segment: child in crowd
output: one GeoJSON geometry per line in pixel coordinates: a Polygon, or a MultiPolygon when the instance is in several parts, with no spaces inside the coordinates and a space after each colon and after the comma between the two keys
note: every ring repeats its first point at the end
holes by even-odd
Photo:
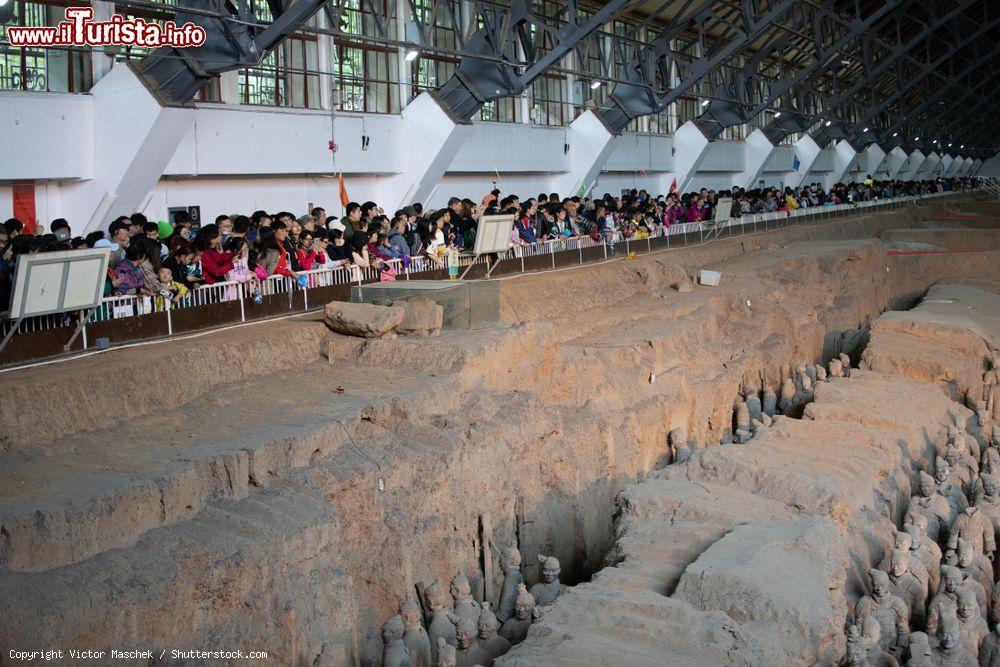
{"type": "Polygon", "coordinates": [[[145,258],[144,250],[141,244],[132,244],[125,251],[125,257],[118,263],[112,283],[115,295],[150,295],[151,293],[146,287],[146,281],[144,273],[140,265],[145,258]]]}
{"type": "Polygon", "coordinates": [[[188,288],[173,279],[173,275],[171,269],[166,266],[161,266],[157,273],[158,278],[157,291],[157,310],[162,310],[167,308],[169,304],[177,304],[185,297],[188,292],[188,288]]]}
{"type": "MultiPolygon", "coordinates": [[[[243,237],[230,236],[225,243],[225,251],[232,254],[232,268],[224,275],[227,282],[248,284],[248,292],[257,301],[260,296],[259,280],[254,268],[250,266],[251,262],[256,266],[255,258],[251,257],[249,245],[243,237]]],[[[234,300],[240,297],[240,290],[235,284],[226,288],[224,300],[234,300]]]]}

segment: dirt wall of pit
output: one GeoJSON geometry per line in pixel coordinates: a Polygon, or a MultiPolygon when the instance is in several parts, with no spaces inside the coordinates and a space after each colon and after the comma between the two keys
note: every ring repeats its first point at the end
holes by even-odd
{"type": "MultiPolygon", "coordinates": [[[[961,272],[1000,279],[995,253],[889,258],[881,241],[851,240],[912,221],[908,213],[898,214],[719,242],[712,246],[503,281],[502,300],[510,324],[494,330],[450,334],[430,340],[342,341],[332,347],[328,379],[311,366],[307,403],[317,424],[297,434],[293,423],[278,437],[217,454],[210,422],[194,448],[148,480],[148,493],[131,493],[139,482],[122,479],[119,490],[97,503],[54,508],[46,495],[19,498],[2,517],[0,598],[11,601],[0,613],[3,648],[32,644],[130,647],[219,644],[238,637],[244,646],[265,647],[279,664],[310,664],[326,641],[340,646],[342,664],[375,664],[380,650],[379,627],[416,583],[450,579],[461,568],[483,589],[481,552],[477,551],[481,517],[489,515],[498,550],[519,538],[526,564],[539,554],[555,554],[563,563],[564,580],[575,584],[599,569],[614,541],[614,498],[626,485],[667,462],[666,433],[683,426],[703,447],[716,444],[732,426],[732,405],[740,386],[749,380],[774,385],[792,363],[818,360],[848,346],[860,357],[870,322],[892,303],[918,297],[936,280],[961,272]],[[680,295],[668,285],[675,265],[722,270],[723,285],[680,295]],[[336,408],[331,395],[347,374],[368,392],[336,408]],[[70,526],[82,527],[87,548],[74,550],[65,537],[70,526]],[[175,511],[163,499],[191,499],[175,511]]],[[[206,381],[206,391],[223,397],[270,388],[277,372],[256,364],[250,378],[206,381]]],[[[315,323],[301,323],[302,334],[291,323],[268,359],[301,343],[319,346],[315,323]]],[[[30,457],[35,449],[57,455],[69,440],[39,434],[37,445],[10,447],[5,456],[30,457]]],[[[67,394],[67,409],[80,429],[99,423],[101,413],[67,394]]],[[[123,350],[114,362],[125,373],[145,363],[137,350],[123,350]]],[[[17,378],[23,388],[58,385],[29,371],[17,378]]],[[[152,397],[158,388],[135,382],[136,398],[152,397]]],[[[26,411],[21,424],[45,422],[26,411]]],[[[70,361],[59,372],[85,372],[70,361]]],[[[148,456],[169,458],[169,451],[153,449],[148,456]]],[[[114,403],[114,383],[103,398],[114,403]]]]}

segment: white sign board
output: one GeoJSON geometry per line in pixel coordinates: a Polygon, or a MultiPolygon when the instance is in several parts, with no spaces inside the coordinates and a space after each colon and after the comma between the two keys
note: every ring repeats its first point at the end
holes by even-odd
{"type": "Polygon", "coordinates": [[[506,253],[510,248],[512,227],[514,220],[514,214],[504,215],[484,215],[479,219],[474,249],[474,254],[479,255],[492,253],[501,254],[506,253]]]}
{"type": "Polygon", "coordinates": [[[18,255],[16,266],[10,312],[8,316],[12,319],[95,308],[101,303],[110,254],[110,248],[95,248],[32,254],[18,255]]]}
{"type": "Polygon", "coordinates": [[[717,200],[714,217],[714,222],[719,222],[728,221],[731,217],[731,210],[733,202],[731,198],[721,198],[717,200]]]}

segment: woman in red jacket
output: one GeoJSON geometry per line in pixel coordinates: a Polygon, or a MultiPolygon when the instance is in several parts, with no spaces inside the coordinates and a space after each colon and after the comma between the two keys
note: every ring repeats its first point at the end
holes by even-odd
{"type": "Polygon", "coordinates": [[[202,274],[206,284],[211,284],[225,281],[225,274],[234,268],[233,261],[234,255],[230,252],[223,252],[220,229],[216,224],[209,224],[198,230],[194,243],[195,247],[202,252],[201,258],[202,266],[202,274]]]}

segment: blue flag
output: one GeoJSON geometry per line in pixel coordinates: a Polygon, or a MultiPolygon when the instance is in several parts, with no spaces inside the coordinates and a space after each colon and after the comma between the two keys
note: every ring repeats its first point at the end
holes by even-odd
{"type": "Polygon", "coordinates": [[[793,165],[792,163],[793,170],[798,171],[801,163],[800,162],[797,156],[798,155],[795,155],[793,161],[793,165]]]}

